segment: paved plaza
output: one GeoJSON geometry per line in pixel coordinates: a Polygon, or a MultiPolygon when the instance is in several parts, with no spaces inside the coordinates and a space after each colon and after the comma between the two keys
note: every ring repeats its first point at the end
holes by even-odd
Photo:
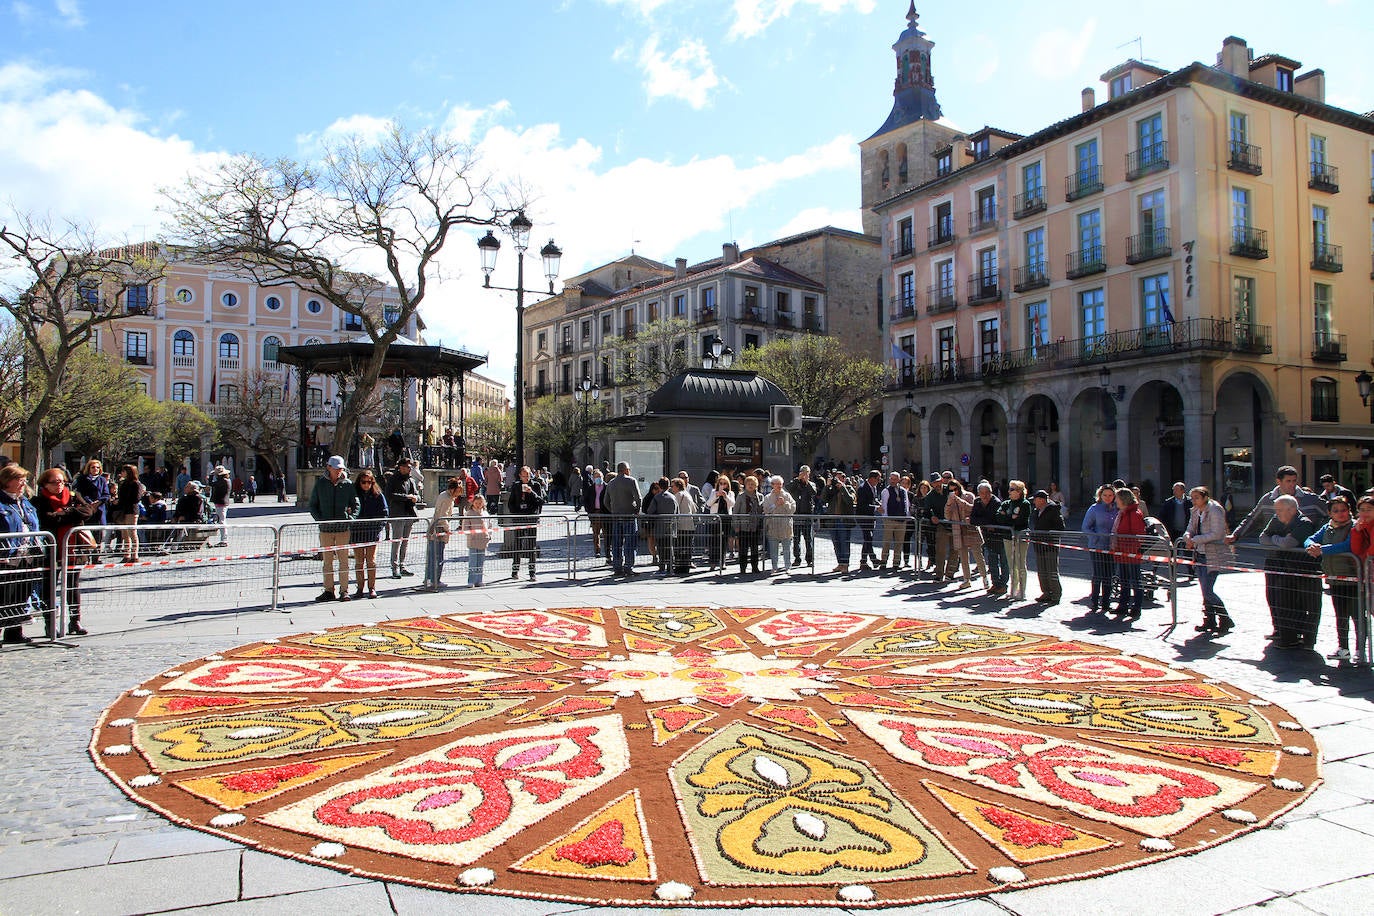
{"type": "MultiPolygon", "coordinates": [[[[100,609],[87,616],[91,636],[63,644],[5,649],[0,659],[8,700],[0,716],[0,913],[373,913],[480,912],[491,914],[593,913],[597,908],[490,896],[472,897],[365,879],[267,854],[171,823],[129,801],[91,762],[86,750],[96,718],[123,690],[190,659],[257,640],[349,624],[457,611],[586,605],[705,603],[863,611],[1000,626],[1090,642],[1187,666],[1279,703],[1315,735],[1324,753],[1323,784],[1309,800],[1268,827],[1201,853],[1096,878],[883,912],[969,914],[1340,914],[1368,911],[1374,883],[1374,673],[1329,665],[1322,657],[1335,646],[1329,616],[1315,652],[1266,650],[1267,614],[1259,575],[1225,575],[1218,587],[1237,621],[1238,630],[1213,642],[1194,636],[1199,603],[1195,586],[1182,591],[1181,626],[1161,640],[1168,605],[1156,604],[1134,629],[1085,615],[1086,580],[1066,577],[1065,603],[1052,608],[1002,602],[905,576],[746,578],[697,574],[685,580],[644,575],[629,581],[612,580],[597,569],[572,581],[542,569],[539,583],[505,580],[476,591],[455,587],[435,596],[400,586],[417,580],[383,580],[379,599],[317,605],[292,595],[279,613],[191,603],[174,612],[100,609]]],[[[807,913],[836,913],[838,908],[817,907],[807,913]]]]}

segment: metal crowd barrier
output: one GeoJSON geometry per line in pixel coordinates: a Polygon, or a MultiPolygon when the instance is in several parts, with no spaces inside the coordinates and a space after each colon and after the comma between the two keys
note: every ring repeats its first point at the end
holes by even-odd
{"type": "Polygon", "coordinates": [[[73,597],[79,598],[81,617],[131,612],[146,614],[164,612],[166,621],[200,613],[187,608],[194,603],[243,610],[275,608],[278,531],[270,525],[177,525],[85,526],[69,529],[63,540],[58,577],[67,584],[60,597],[62,632],[74,609],[69,607],[73,597]]]}
{"type": "MultiPolygon", "coordinates": [[[[0,533],[0,627],[18,626],[54,606],[52,599],[56,583],[55,542],[52,534],[47,531],[0,533]]],[[[49,626],[50,635],[61,635],[61,621],[52,621],[49,626]]]]}

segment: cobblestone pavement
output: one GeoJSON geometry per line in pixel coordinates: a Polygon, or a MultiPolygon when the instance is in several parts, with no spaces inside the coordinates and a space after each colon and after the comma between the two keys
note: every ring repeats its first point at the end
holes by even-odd
{"type": "MultiPolygon", "coordinates": [[[[1330,620],[1313,652],[1265,650],[1268,619],[1259,575],[1226,575],[1218,587],[1241,628],[1222,640],[1201,640],[1191,630],[1199,605],[1195,587],[1180,592],[1181,626],[1160,640],[1169,609],[1156,605],[1135,629],[1084,618],[1086,581],[1066,577],[1065,603],[1053,608],[1007,604],[910,576],[744,578],[697,575],[684,581],[646,575],[627,582],[585,573],[574,582],[546,573],[537,584],[504,581],[480,590],[454,589],[428,597],[387,578],[376,601],[290,606],[287,613],[227,610],[220,604],[190,604],[175,613],[106,609],[87,617],[90,638],[0,651],[0,672],[7,698],[0,716],[0,914],[205,912],[210,913],[421,913],[441,908],[497,916],[596,912],[596,908],[485,896],[479,899],[363,879],[261,853],[196,831],[178,828],[127,800],[90,762],[85,752],[94,720],[119,692],[187,659],[266,637],[427,612],[591,603],[734,603],[872,611],[1004,626],[1095,642],[1189,666],[1280,703],[1314,733],[1323,749],[1325,783],[1308,801],[1270,827],[1207,851],[1107,876],[968,900],[883,911],[978,916],[997,914],[1292,914],[1368,912],[1374,883],[1374,673],[1329,665],[1322,656],[1333,648],[1330,620]]],[[[821,907],[807,913],[832,914],[843,910],[821,907]]]]}

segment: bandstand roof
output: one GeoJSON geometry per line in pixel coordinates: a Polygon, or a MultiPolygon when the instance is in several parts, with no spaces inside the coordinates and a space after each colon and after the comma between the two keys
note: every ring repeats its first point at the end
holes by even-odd
{"type": "MultiPolygon", "coordinates": [[[[419,343],[406,337],[399,337],[388,347],[381,373],[382,378],[432,378],[453,376],[474,370],[487,362],[487,358],[466,351],[419,343]]],[[[372,356],[377,345],[367,336],[348,341],[281,347],[277,351],[278,362],[304,367],[311,374],[329,375],[351,374],[372,356]]]]}

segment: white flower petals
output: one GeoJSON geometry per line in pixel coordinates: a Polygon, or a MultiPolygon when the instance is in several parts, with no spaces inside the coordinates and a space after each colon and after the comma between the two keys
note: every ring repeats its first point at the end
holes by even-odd
{"type": "Polygon", "coordinates": [[[464,870],[458,877],[458,883],[468,887],[476,887],[490,885],[495,881],[495,873],[492,869],[483,867],[475,867],[464,870]]]}
{"type": "Polygon", "coordinates": [[[1026,876],[1021,870],[1014,867],[1006,866],[1000,866],[989,869],[988,874],[989,879],[998,884],[1012,884],[1024,881],[1026,876]]]}
{"type": "Polygon", "coordinates": [[[1140,841],[1139,846],[1142,850],[1159,853],[1173,851],[1176,847],[1172,842],[1166,839],[1160,838],[1148,837],[1140,841]]]}
{"type": "Polygon", "coordinates": [[[340,858],[347,851],[345,846],[341,844],[333,842],[323,842],[313,845],[309,854],[317,858],[328,859],[340,858]]]}
{"type": "Polygon", "coordinates": [[[1304,727],[1299,723],[1292,721],[1281,721],[1277,723],[1279,728],[1291,731],[1303,731],[1304,727]]]}
{"type": "Polygon", "coordinates": [[[1240,809],[1228,809],[1221,812],[1224,818],[1233,822],[1245,824],[1252,824],[1258,821],[1257,816],[1248,810],[1240,809]]]}
{"type": "Polygon", "coordinates": [[[1272,780],[1272,785],[1276,788],[1282,790],[1296,792],[1304,790],[1305,786],[1302,782],[1285,778],[1276,778],[1272,780]]]}
{"type": "Polygon", "coordinates": [[[685,884],[673,880],[659,886],[655,891],[655,895],[658,899],[668,901],[678,901],[691,899],[695,889],[685,884]]]}
{"type": "Polygon", "coordinates": [[[119,718],[107,722],[107,727],[119,727],[119,728],[132,726],[136,720],[132,718],[119,718]]]}
{"type": "Polygon", "coordinates": [[[103,754],[109,756],[123,756],[132,753],[132,746],[125,744],[117,744],[105,747],[102,751],[103,754]]]}
{"type": "Polygon", "coordinates": [[[1291,745],[1289,746],[1283,746],[1282,751],[1290,755],[1302,757],[1311,756],[1311,752],[1308,748],[1301,746],[1291,745]]]}
{"type": "Polygon", "coordinates": [[[184,672],[180,670],[174,670],[163,673],[163,677],[168,678],[174,678],[183,676],[184,672]]]}
{"type": "Polygon", "coordinates": [[[135,777],[129,781],[129,786],[136,788],[146,788],[157,784],[161,782],[160,776],[153,774],[146,774],[135,777]]]}
{"type": "Polygon", "coordinates": [[[136,697],[146,697],[151,695],[152,691],[144,688],[139,688],[130,691],[130,695],[136,697]]]}
{"type": "Polygon", "coordinates": [[[209,826],[220,828],[234,827],[242,824],[247,820],[244,815],[237,813],[225,813],[213,817],[209,822],[209,826]]]}
{"type": "Polygon", "coordinates": [[[874,892],[868,886],[860,884],[842,886],[837,893],[838,898],[845,902],[856,903],[871,902],[874,898],[874,892]]]}

